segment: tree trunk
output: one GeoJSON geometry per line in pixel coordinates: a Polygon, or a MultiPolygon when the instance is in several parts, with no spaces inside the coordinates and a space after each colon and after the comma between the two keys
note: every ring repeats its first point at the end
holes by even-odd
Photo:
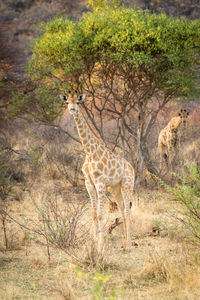
{"type": "Polygon", "coordinates": [[[140,131],[138,127],[137,131],[138,149],[137,157],[136,174],[136,188],[143,180],[143,174],[144,164],[145,166],[149,172],[157,176],[158,176],[158,173],[156,169],[153,165],[153,163],[151,160],[148,149],[147,147],[145,138],[142,136],[140,131]]]}
{"type": "Polygon", "coordinates": [[[141,183],[143,176],[144,159],[143,153],[142,151],[141,138],[141,134],[139,128],[137,130],[138,151],[137,156],[136,173],[136,181],[135,185],[137,186],[141,183]]]}

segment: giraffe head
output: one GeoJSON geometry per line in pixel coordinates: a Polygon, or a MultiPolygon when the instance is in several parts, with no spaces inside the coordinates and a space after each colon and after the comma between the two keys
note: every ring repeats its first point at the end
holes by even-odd
{"type": "Polygon", "coordinates": [[[69,109],[70,114],[74,115],[78,114],[79,108],[78,110],[78,105],[82,103],[84,103],[83,102],[85,98],[85,94],[79,94],[79,96],[77,91],[71,92],[72,91],[68,91],[68,96],[62,95],[60,95],[60,99],[64,101],[68,106],[68,111],[69,109]]]}
{"type": "Polygon", "coordinates": [[[185,125],[186,125],[186,120],[189,114],[189,111],[188,113],[186,109],[181,109],[181,110],[178,114],[179,118],[180,116],[181,122],[182,123],[185,125]]]}

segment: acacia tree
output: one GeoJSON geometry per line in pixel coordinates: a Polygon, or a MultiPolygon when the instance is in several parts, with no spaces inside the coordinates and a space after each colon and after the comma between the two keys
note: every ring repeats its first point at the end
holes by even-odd
{"type": "Polygon", "coordinates": [[[184,19],[177,19],[161,14],[152,14],[147,11],[136,10],[120,6],[117,1],[109,2],[103,1],[103,5],[98,5],[97,1],[89,1],[93,6],[93,11],[85,14],[77,21],[61,18],[57,18],[43,26],[44,33],[36,39],[32,49],[33,53],[29,66],[29,71],[33,79],[43,84],[49,80],[52,87],[64,92],[70,89],[75,89],[85,93],[89,96],[83,107],[94,126],[101,136],[109,145],[113,149],[116,145],[123,146],[123,150],[132,157],[137,145],[137,168],[141,175],[144,163],[149,171],[158,174],[152,163],[147,144],[149,134],[159,112],[168,102],[175,98],[190,97],[194,96],[198,91],[196,83],[197,71],[196,67],[200,43],[200,20],[191,21],[184,19]],[[112,120],[114,128],[111,140],[106,121],[112,120]]]}

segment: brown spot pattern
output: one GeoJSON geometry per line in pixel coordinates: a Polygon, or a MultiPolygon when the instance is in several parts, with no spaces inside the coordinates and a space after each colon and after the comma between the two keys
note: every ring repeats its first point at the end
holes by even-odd
{"type": "Polygon", "coordinates": [[[98,163],[97,168],[98,166],[98,169],[102,171],[103,169],[103,164],[102,163],[98,163]]]}
{"type": "Polygon", "coordinates": [[[94,172],[93,173],[94,177],[99,177],[101,175],[100,172],[96,171],[94,172]]]}

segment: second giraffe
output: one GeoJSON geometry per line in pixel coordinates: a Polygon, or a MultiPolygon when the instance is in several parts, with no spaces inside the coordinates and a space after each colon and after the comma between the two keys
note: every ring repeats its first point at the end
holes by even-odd
{"type": "Polygon", "coordinates": [[[164,168],[163,167],[163,159],[165,159],[167,166],[169,163],[169,166],[172,170],[172,161],[178,146],[179,142],[178,134],[178,130],[181,124],[186,124],[186,120],[189,114],[185,109],[181,109],[180,114],[179,112],[177,116],[172,117],[170,121],[166,127],[160,132],[158,140],[158,147],[160,155],[160,169],[164,168]],[[166,152],[167,149],[167,154],[166,152]]]}

